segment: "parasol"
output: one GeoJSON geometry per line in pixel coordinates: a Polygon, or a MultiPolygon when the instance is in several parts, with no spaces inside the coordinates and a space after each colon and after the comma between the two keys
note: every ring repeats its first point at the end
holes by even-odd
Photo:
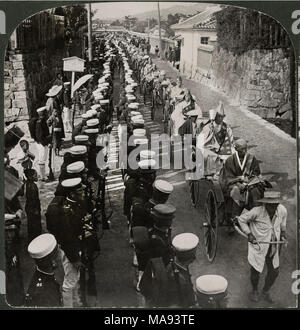
{"type": "Polygon", "coordinates": [[[86,75],[85,75],[78,79],[74,85],[73,84],[72,91],[72,96],[74,92],[78,89],[90,79],[93,77],[93,74],[88,74],[86,75]]]}

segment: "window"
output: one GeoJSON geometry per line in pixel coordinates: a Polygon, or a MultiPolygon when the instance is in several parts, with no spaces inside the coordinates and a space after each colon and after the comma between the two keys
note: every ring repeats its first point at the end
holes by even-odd
{"type": "Polygon", "coordinates": [[[207,45],[208,43],[209,37],[201,37],[200,42],[202,44],[203,44],[207,45]]]}

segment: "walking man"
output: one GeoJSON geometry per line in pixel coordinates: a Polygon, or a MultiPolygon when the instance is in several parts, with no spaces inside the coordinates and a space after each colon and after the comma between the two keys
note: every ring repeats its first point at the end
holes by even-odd
{"type": "Polygon", "coordinates": [[[257,201],[262,203],[262,206],[255,207],[239,216],[238,221],[242,231],[248,235],[248,261],[251,267],[250,270],[250,277],[252,288],[249,299],[255,302],[259,301],[258,285],[260,276],[266,263],[267,269],[267,273],[264,286],[262,291],[263,299],[270,303],[274,303],[269,292],[279,274],[279,246],[276,242],[286,240],[286,229],[287,211],[285,207],[281,204],[282,200],[279,192],[275,191],[265,191],[263,198],[257,201]],[[259,246],[257,242],[262,242],[259,246]]]}

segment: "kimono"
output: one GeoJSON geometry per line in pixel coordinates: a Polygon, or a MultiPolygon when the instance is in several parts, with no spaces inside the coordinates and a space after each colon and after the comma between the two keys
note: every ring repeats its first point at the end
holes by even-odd
{"type": "Polygon", "coordinates": [[[173,135],[178,135],[179,133],[179,129],[185,122],[186,118],[185,113],[186,113],[191,110],[197,109],[199,112],[200,117],[202,117],[201,112],[202,114],[202,112],[199,106],[195,103],[194,102],[194,106],[191,101],[187,103],[184,99],[183,101],[177,104],[174,111],[172,112],[171,117],[171,124],[173,135]]]}
{"type": "Polygon", "coordinates": [[[241,207],[246,207],[250,209],[254,206],[255,201],[263,196],[263,189],[262,184],[257,184],[252,186],[247,190],[241,191],[237,183],[241,183],[249,181],[255,177],[260,177],[260,169],[258,161],[252,154],[246,153],[242,164],[238,156],[237,151],[226,160],[226,161],[221,171],[219,180],[223,191],[226,196],[230,196],[235,203],[241,207]]]}
{"type": "Polygon", "coordinates": [[[219,155],[228,155],[232,154],[233,150],[233,135],[231,127],[224,122],[220,125],[216,125],[215,122],[208,121],[203,127],[198,137],[197,142],[197,146],[201,151],[203,155],[204,159],[204,174],[207,175],[218,173],[222,167],[223,161],[219,157],[219,155]]]}

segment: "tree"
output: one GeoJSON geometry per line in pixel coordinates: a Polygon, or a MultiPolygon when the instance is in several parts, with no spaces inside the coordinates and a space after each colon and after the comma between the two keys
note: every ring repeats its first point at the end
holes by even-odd
{"type": "Polygon", "coordinates": [[[118,19],[114,21],[109,25],[114,26],[121,26],[122,24],[118,19]]]}

